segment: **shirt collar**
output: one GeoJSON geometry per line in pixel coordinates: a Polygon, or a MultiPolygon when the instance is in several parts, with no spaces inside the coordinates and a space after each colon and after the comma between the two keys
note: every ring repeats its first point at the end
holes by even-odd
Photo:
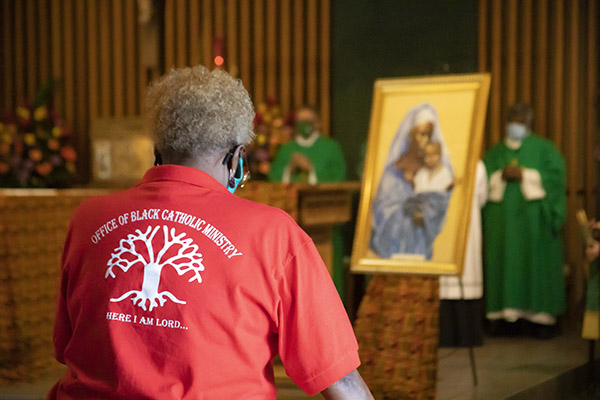
{"type": "Polygon", "coordinates": [[[185,166],[166,164],[153,167],[147,170],[139,185],[152,182],[165,181],[176,181],[209,189],[226,193],[230,193],[227,189],[210,175],[198,169],[185,166]]]}
{"type": "Polygon", "coordinates": [[[303,147],[311,147],[316,141],[320,136],[320,133],[317,131],[313,131],[313,133],[307,137],[305,138],[299,135],[298,134],[295,138],[296,143],[297,141],[297,144],[303,147]]]}

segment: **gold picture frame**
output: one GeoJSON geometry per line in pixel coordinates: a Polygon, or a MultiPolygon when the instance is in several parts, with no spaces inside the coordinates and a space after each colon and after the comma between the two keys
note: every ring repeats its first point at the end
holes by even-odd
{"type": "Polygon", "coordinates": [[[380,79],[375,82],[368,141],[357,222],[351,262],[351,272],[361,273],[461,274],[464,262],[477,162],[481,156],[483,131],[490,84],[490,73],[387,79],[380,79]]]}

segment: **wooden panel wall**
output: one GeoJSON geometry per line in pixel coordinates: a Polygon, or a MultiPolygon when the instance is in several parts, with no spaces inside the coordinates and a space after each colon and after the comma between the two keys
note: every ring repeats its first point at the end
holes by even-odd
{"type": "Polygon", "coordinates": [[[565,157],[567,170],[568,218],[565,229],[565,251],[566,261],[572,269],[576,296],[581,294],[580,286],[581,276],[579,268],[582,264],[583,244],[577,228],[574,213],[578,208],[585,208],[591,216],[597,215],[597,179],[598,164],[594,157],[597,142],[599,109],[596,102],[599,91],[598,80],[598,24],[600,20],[597,0],[568,1],[564,0],[511,0],[505,1],[479,0],[479,70],[492,72],[492,84],[485,141],[485,150],[499,142],[503,136],[506,110],[514,101],[531,103],[535,111],[533,129],[540,135],[553,141],[565,157]]]}
{"type": "Polygon", "coordinates": [[[165,0],[154,3],[154,25],[138,22],[138,1],[128,0],[0,0],[0,112],[14,109],[16,105],[32,101],[37,90],[54,77],[58,83],[54,105],[75,132],[76,148],[80,157],[78,166],[84,180],[89,177],[89,123],[99,117],[138,115],[142,112],[143,95],[147,82],[173,67],[203,64],[211,69],[215,68],[214,57],[219,46],[225,60],[224,69],[241,78],[256,104],[272,99],[280,104],[285,113],[304,103],[315,107],[321,112],[324,135],[329,133],[330,92],[330,0],[165,0]]]}
{"type": "Polygon", "coordinates": [[[140,66],[138,53],[139,43],[136,2],[123,0],[0,0],[0,45],[2,55],[0,59],[0,112],[14,110],[15,106],[32,102],[37,90],[52,79],[57,79],[57,89],[54,96],[54,107],[62,116],[75,133],[74,144],[80,156],[78,167],[84,179],[89,175],[88,132],[90,121],[100,117],[131,115],[139,114],[141,110],[140,87],[145,82],[136,77],[146,75],[140,66]]]}
{"type": "Polygon", "coordinates": [[[321,113],[324,134],[329,133],[330,92],[330,0],[229,0],[225,1],[205,0],[166,0],[164,17],[165,69],[202,63],[211,69],[215,67],[214,57],[221,54],[225,59],[224,68],[233,75],[241,78],[256,104],[273,100],[280,104],[285,113],[298,106],[306,104],[316,107],[321,113]]]}

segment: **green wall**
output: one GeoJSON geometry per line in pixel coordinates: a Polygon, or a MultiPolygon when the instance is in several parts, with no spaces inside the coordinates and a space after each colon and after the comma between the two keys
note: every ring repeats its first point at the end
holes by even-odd
{"type": "Polygon", "coordinates": [[[360,160],[360,148],[367,138],[374,80],[381,78],[453,73],[476,72],[477,42],[477,0],[335,0],[332,4],[332,136],[341,142],[348,164],[349,179],[357,179],[357,166],[360,160]]]}

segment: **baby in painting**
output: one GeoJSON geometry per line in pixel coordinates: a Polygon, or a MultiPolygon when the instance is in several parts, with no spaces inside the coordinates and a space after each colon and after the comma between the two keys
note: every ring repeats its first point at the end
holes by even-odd
{"type": "MultiPolygon", "coordinates": [[[[442,163],[442,150],[441,143],[437,141],[431,141],[426,144],[424,148],[423,164],[417,171],[412,181],[415,194],[430,192],[446,192],[452,189],[453,185],[453,178],[452,171],[442,163]]],[[[424,222],[423,206],[420,204],[416,204],[412,216],[414,225],[422,226],[424,222]]]]}
{"type": "Polygon", "coordinates": [[[417,171],[413,179],[414,193],[431,192],[440,192],[447,191],[452,188],[453,180],[453,176],[451,170],[442,163],[442,150],[441,143],[437,141],[432,141],[427,143],[424,149],[423,165],[417,171]]]}
{"type": "Polygon", "coordinates": [[[372,203],[372,227],[370,241],[370,249],[380,258],[402,258],[418,256],[424,260],[431,260],[433,256],[433,243],[443,227],[453,187],[454,174],[449,156],[445,150],[443,136],[435,107],[430,102],[413,106],[403,118],[390,145],[388,155],[375,197],[372,203]]]}

